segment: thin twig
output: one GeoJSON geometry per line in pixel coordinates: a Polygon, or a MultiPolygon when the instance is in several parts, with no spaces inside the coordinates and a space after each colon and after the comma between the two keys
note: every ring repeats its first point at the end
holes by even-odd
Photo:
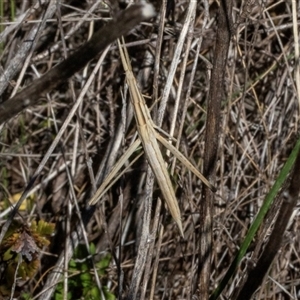
{"type": "MultiPolygon", "coordinates": [[[[209,93],[207,115],[205,139],[205,143],[204,166],[203,170],[205,175],[211,182],[215,183],[219,144],[221,117],[221,103],[225,95],[224,86],[224,82],[230,38],[230,21],[227,16],[231,17],[232,9],[232,0],[222,0],[220,3],[218,19],[218,26],[217,35],[215,43],[214,62],[209,93]]],[[[195,238],[198,240],[199,258],[198,267],[197,290],[198,296],[205,300],[209,298],[210,281],[211,271],[212,243],[213,217],[213,210],[214,194],[203,185],[202,192],[202,198],[199,209],[200,217],[198,236],[195,238]]]]}

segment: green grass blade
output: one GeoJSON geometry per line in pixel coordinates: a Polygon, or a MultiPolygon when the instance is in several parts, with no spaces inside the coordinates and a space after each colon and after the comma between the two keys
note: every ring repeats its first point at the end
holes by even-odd
{"type": "Polygon", "coordinates": [[[249,230],[236,256],[222,280],[211,296],[209,300],[216,300],[224,289],[233,275],[238,266],[245,254],[265,216],[272,204],[275,198],[288,176],[294,164],[300,149],[300,140],[299,138],[293,150],[278,176],[278,177],[270,191],[266,197],[264,202],[254,221],[249,230]]]}
{"type": "Polygon", "coordinates": [[[11,21],[15,21],[16,11],[15,0],[11,0],[10,4],[11,3],[10,9],[11,13],[11,21]]]}

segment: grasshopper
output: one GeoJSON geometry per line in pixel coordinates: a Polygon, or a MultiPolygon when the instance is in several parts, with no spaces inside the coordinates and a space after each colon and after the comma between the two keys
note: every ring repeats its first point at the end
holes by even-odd
{"type": "Polygon", "coordinates": [[[139,89],[135,78],[133,74],[131,65],[127,50],[123,41],[123,46],[118,39],[119,49],[123,66],[126,76],[126,80],[129,87],[131,103],[133,106],[139,139],[135,141],[123,155],[89,202],[90,206],[96,204],[98,201],[113,183],[111,183],[116,174],[132,154],[140,145],[142,143],[143,150],[156,178],[168,208],[179,229],[182,236],[184,237],[180,211],[172,184],[161,152],[158,143],[158,141],[165,147],[192,172],[206,185],[213,191],[216,191],[215,187],[203,176],[181,152],[171,144],[162,136],[158,133],[157,128],[152,119],[149,110],[139,89]]]}

